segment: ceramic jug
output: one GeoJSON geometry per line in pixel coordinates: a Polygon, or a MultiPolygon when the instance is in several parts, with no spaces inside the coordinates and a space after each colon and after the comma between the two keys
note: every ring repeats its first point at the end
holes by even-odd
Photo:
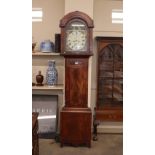
{"type": "Polygon", "coordinates": [[[43,40],[45,41],[41,42],[40,47],[40,51],[43,52],[54,52],[54,43],[49,40],[43,40]]]}

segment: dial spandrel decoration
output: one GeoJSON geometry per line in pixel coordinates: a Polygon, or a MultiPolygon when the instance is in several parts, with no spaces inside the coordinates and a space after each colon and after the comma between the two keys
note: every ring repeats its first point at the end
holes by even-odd
{"type": "Polygon", "coordinates": [[[71,23],[67,31],[66,32],[66,51],[86,51],[87,47],[86,45],[87,39],[87,34],[86,25],[84,23],[80,22],[76,22],[78,21],[74,22],[71,22],[71,23]]]}

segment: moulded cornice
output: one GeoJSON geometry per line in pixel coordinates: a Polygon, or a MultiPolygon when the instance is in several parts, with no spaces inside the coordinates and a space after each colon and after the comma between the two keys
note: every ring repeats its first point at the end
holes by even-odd
{"type": "Polygon", "coordinates": [[[71,12],[65,15],[60,21],[60,25],[58,26],[62,27],[66,27],[64,26],[68,23],[67,22],[75,18],[77,19],[78,18],[83,20],[88,24],[86,25],[90,28],[93,28],[94,27],[93,20],[86,14],[82,12],[78,11],[73,11],[75,12],[71,12]]]}

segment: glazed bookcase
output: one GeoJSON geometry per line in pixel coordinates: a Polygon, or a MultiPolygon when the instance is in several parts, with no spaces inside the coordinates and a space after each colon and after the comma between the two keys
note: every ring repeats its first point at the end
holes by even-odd
{"type": "Polygon", "coordinates": [[[122,121],[123,119],[123,38],[121,37],[96,37],[97,45],[97,93],[96,114],[96,118],[97,120],[110,121],[122,121]]]}

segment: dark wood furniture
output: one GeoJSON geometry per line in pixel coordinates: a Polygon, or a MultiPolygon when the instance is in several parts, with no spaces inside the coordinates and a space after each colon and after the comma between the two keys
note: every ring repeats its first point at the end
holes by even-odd
{"type": "Polygon", "coordinates": [[[91,145],[91,129],[92,113],[90,108],[88,108],[88,64],[89,66],[88,60],[91,55],[92,57],[92,35],[93,21],[89,16],[84,13],[77,11],[68,14],[63,17],[60,22],[61,32],[61,53],[65,58],[65,105],[62,109],[60,116],[60,137],[61,147],[65,144],[78,145],[86,144],[89,148],[91,145]]]}
{"type": "Polygon", "coordinates": [[[96,37],[97,43],[97,56],[98,54],[97,61],[97,90],[97,102],[95,111],[96,113],[96,120],[107,121],[122,121],[123,119],[123,38],[121,37],[96,37]]]}
{"type": "Polygon", "coordinates": [[[37,117],[38,119],[38,113],[37,112],[33,112],[32,115],[32,155],[39,155],[39,150],[38,135],[38,122],[37,117]]]}
{"type": "Polygon", "coordinates": [[[94,110],[94,121],[93,126],[94,124],[94,135],[93,139],[97,141],[97,125],[98,125],[100,121],[123,121],[123,38],[121,37],[96,37],[97,43],[97,101],[96,106],[94,110]]]}

